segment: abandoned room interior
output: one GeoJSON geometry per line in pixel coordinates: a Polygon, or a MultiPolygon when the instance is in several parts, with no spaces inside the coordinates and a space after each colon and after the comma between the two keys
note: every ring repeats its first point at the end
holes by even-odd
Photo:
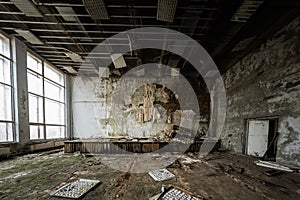
{"type": "Polygon", "coordinates": [[[0,199],[101,199],[144,200],[250,199],[300,199],[300,0],[0,0],[0,199]]]}

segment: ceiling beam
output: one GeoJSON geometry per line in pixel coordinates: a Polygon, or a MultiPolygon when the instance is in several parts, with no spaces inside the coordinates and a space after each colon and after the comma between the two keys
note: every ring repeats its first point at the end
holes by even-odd
{"type": "MultiPolygon", "coordinates": [[[[111,15],[108,17],[113,18],[120,19],[124,18],[128,18],[145,19],[156,19],[156,16],[137,16],[119,15],[111,15]]],[[[64,16],[71,17],[69,16],[80,17],[90,17],[90,15],[86,14],[61,14],[51,13],[42,14],[45,16],[64,17],[64,16]]],[[[22,12],[14,12],[0,11],[0,14],[7,15],[26,15],[22,12]]],[[[175,15],[175,19],[193,19],[193,17],[176,17],[175,15]]],[[[208,20],[209,21],[213,20],[213,18],[199,18],[199,20],[203,20],[204,21],[208,20]]]]}
{"type": "MultiPolygon", "coordinates": [[[[89,31],[73,30],[55,29],[29,29],[30,31],[37,32],[47,32],[52,33],[50,32],[60,33],[64,32],[65,33],[85,33],[83,32],[90,33],[96,33],[113,34],[117,34],[124,31],[89,31]]],[[[134,32],[137,34],[157,34],[161,35],[163,33],[159,32],[134,32]]],[[[6,30],[14,30],[17,28],[7,27],[1,27],[1,29],[6,30]]],[[[193,36],[201,36],[204,34],[193,34],[193,36]]],[[[178,33],[168,33],[168,35],[175,35],[178,33]]],[[[201,27],[202,29],[207,28],[205,27],[201,27]]],[[[185,34],[187,33],[182,33],[185,34]]],[[[199,26],[198,28],[200,28],[199,26]]]]}
{"type": "MultiPolygon", "coordinates": [[[[78,26],[76,25],[92,26],[96,26],[99,24],[93,23],[88,23],[66,22],[62,23],[56,22],[51,22],[33,21],[25,21],[19,20],[21,21],[15,20],[0,20],[0,23],[7,23],[26,24],[33,24],[52,25],[66,25],[73,26],[71,25],[78,26]]],[[[165,25],[149,24],[140,25],[128,24],[106,24],[102,23],[101,26],[109,26],[116,27],[114,26],[121,27],[125,27],[123,26],[132,27],[154,27],[152,26],[159,27],[165,27],[165,25]]],[[[189,26],[172,25],[168,26],[171,28],[176,28],[187,27],[189,26]]],[[[196,27],[199,28],[209,28],[207,27],[196,27]]],[[[84,32],[86,32],[85,30],[84,32]]],[[[100,32],[99,30],[98,32],[100,32]]]]}

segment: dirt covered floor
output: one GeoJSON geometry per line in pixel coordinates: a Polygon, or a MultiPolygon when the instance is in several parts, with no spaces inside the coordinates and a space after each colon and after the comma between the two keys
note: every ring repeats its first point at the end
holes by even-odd
{"type": "MultiPolygon", "coordinates": [[[[239,199],[300,199],[300,175],[295,173],[282,173],[271,176],[267,173],[270,169],[257,166],[254,163],[255,159],[251,157],[221,152],[216,152],[204,157],[194,154],[190,154],[183,156],[167,168],[176,175],[176,178],[162,182],[156,182],[146,173],[127,173],[111,169],[94,157],[82,155],[77,153],[73,154],[65,154],[62,152],[43,152],[45,153],[32,154],[11,158],[0,162],[0,199],[62,199],[50,196],[50,193],[67,182],[81,178],[99,180],[103,183],[85,195],[83,199],[98,199],[108,200],[112,199],[137,200],[146,200],[155,195],[160,193],[162,186],[174,185],[209,199],[215,199],[219,200],[224,199],[239,199]]],[[[112,159],[109,156],[101,155],[107,159],[112,159]]]]}

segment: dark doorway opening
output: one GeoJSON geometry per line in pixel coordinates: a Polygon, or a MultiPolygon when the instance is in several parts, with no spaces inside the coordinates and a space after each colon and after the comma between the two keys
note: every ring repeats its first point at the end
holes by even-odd
{"type": "Polygon", "coordinates": [[[278,119],[269,119],[269,125],[268,142],[268,147],[263,157],[265,160],[276,161],[277,144],[278,136],[278,130],[277,132],[278,126],[278,119]]]}

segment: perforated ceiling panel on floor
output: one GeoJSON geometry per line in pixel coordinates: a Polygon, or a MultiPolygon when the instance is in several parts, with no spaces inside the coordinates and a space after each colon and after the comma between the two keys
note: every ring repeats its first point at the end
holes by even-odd
{"type": "Polygon", "coordinates": [[[76,199],[81,197],[87,193],[90,190],[100,183],[100,181],[98,180],[80,179],[79,180],[69,183],[60,188],[51,194],[52,196],[70,198],[74,198],[76,199]]]}

